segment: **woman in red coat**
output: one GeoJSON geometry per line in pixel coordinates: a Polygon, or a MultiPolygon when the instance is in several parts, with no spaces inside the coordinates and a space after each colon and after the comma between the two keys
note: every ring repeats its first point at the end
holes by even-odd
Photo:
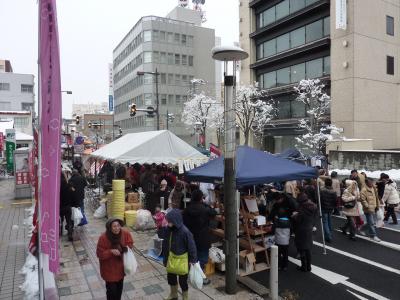
{"type": "Polygon", "coordinates": [[[115,218],[107,220],[106,227],[106,232],[101,235],[98,241],[97,248],[97,255],[99,259],[101,277],[106,281],[106,286],[107,300],[117,300],[121,299],[123,287],[124,274],[123,253],[127,251],[127,247],[132,248],[133,246],[133,240],[130,233],[126,230],[122,228],[124,224],[122,220],[115,218]]]}

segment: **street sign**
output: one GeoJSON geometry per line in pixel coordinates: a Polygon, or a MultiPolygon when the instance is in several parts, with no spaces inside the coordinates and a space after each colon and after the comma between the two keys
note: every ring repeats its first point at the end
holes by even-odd
{"type": "Polygon", "coordinates": [[[155,112],[155,111],[154,107],[149,106],[148,108],[147,106],[147,113],[149,117],[153,117],[155,112]]]}
{"type": "Polygon", "coordinates": [[[13,172],[14,168],[14,153],[16,146],[16,140],[15,133],[15,129],[6,129],[6,153],[7,171],[9,172],[13,172]]]}

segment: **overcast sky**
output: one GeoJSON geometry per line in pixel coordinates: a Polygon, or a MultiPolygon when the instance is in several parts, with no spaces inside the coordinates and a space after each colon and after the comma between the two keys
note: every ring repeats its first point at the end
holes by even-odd
{"type": "MultiPolygon", "coordinates": [[[[72,103],[102,102],[108,100],[108,94],[107,75],[108,63],[112,62],[112,52],[115,47],[141,17],[147,15],[166,16],[177,4],[179,0],[57,0],[58,19],[61,53],[61,68],[62,86],[64,90],[72,90],[74,95],[63,95],[63,116],[71,116],[72,103]]],[[[26,73],[35,74],[35,82],[37,86],[37,0],[0,0],[0,27],[2,31],[0,38],[0,59],[7,59],[11,61],[15,73],[26,73]]],[[[222,44],[228,44],[232,45],[234,41],[238,41],[238,0],[206,0],[205,8],[207,20],[204,26],[216,29],[216,35],[222,37],[222,44]]]]}

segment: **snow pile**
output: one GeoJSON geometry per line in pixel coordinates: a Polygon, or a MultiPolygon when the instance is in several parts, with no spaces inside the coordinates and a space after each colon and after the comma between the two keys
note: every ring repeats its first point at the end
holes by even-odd
{"type": "MultiPolygon", "coordinates": [[[[380,171],[382,170],[374,171],[358,170],[359,173],[364,172],[366,173],[367,177],[378,179],[380,178],[380,174],[383,173],[388,174],[391,179],[396,181],[400,181],[400,169],[390,169],[392,170],[380,171]]],[[[351,170],[345,169],[334,169],[330,171],[332,172],[333,171],[337,172],[338,175],[345,176],[350,176],[351,170]]]]}
{"type": "Polygon", "coordinates": [[[29,208],[25,209],[25,210],[28,214],[28,216],[25,220],[24,218],[23,225],[26,226],[28,229],[28,235],[29,239],[32,235],[32,232],[34,228],[33,223],[33,216],[35,209],[35,205],[33,205],[29,208]]]}
{"type": "Polygon", "coordinates": [[[39,299],[38,295],[39,295],[38,269],[38,262],[37,258],[30,253],[29,252],[25,262],[25,263],[20,272],[20,274],[24,275],[25,279],[24,283],[20,286],[20,288],[25,294],[24,299],[28,300],[39,299]]]}

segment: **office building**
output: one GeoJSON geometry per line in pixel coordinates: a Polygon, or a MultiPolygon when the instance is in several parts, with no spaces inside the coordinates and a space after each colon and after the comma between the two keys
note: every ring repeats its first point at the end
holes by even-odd
{"type": "Polygon", "coordinates": [[[6,60],[0,60],[0,111],[32,111],[33,113],[34,107],[34,75],[28,74],[22,74],[14,73],[10,62],[6,60]]]}
{"type": "Polygon", "coordinates": [[[242,63],[241,81],[248,84],[253,81],[258,81],[261,87],[267,90],[274,99],[278,100],[279,113],[274,127],[267,129],[264,147],[271,151],[279,152],[288,147],[294,146],[294,137],[302,132],[297,128],[298,119],[306,117],[305,106],[295,100],[293,86],[303,78],[320,78],[326,86],[326,92],[331,95],[331,112],[326,118],[343,130],[343,135],[349,138],[366,138],[373,139],[375,149],[400,149],[400,117],[398,113],[400,106],[400,97],[397,55],[400,49],[398,26],[400,15],[400,0],[347,0],[340,1],[318,0],[242,0],[239,7],[240,13],[240,44],[251,56],[242,63]]]}
{"type": "Polygon", "coordinates": [[[194,142],[193,134],[194,130],[181,122],[181,117],[183,105],[188,98],[189,90],[193,89],[190,81],[195,78],[201,78],[207,82],[206,92],[214,97],[219,93],[221,78],[216,76],[218,69],[215,62],[211,57],[211,50],[217,42],[214,29],[201,27],[202,20],[200,12],[182,7],[176,7],[166,18],[153,16],[142,17],[117,46],[113,53],[113,72],[114,76],[113,85],[115,124],[121,126],[124,133],[157,130],[156,117],[150,118],[143,112],[139,112],[132,118],[129,114],[129,106],[134,102],[138,108],[157,107],[156,79],[154,73],[158,71],[158,91],[159,99],[160,129],[166,129],[166,112],[175,114],[175,121],[169,124],[169,129],[177,135],[190,143],[194,142]],[[138,71],[142,71],[145,75],[138,75],[138,71]]]}
{"type": "Polygon", "coordinates": [[[82,116],[85,114],[89,114],[106,113],[109,111],[108,108],[109,103],[105,102],[98,103],[88,102],[90,103],[80,104],[73,104],[72,107],[72,115],[73,117],[78,116],[82,116]]]}

